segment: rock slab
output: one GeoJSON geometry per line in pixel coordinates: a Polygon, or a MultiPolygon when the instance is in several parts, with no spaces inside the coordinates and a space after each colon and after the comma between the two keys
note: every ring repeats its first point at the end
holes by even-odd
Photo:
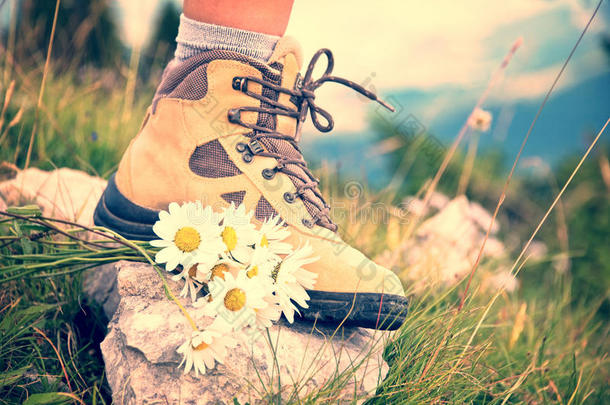
{"type": "MultiPolygon", "coordinates": [[[[405,268],[395,270],[403,272],[400,275],[406,278],[415,293],[420,293],[432,288],[436,289],[442,286],[451,286],[463,279],[471,270],[476,260],[487,230],[492,220],[492,215],[476,202],[471,202],[463,195],[451,200],[438,193],[431,201],[431,208],[438,211],[424,220],[416,229],[412,237],[405,241],[397,248],[405,268]]],[[[499,231],[497,221],[491,229],[491,235],[487,240],[483,254],[483,258],[500,258],[508,252],[502,241],[494,236],[499,231]]],[[[375,259],[379,264],[392,267],[394,253],[388,250],[375,259]]],[[[422,202],[418,200],[410,200],[409,204],[422,211],[422,202]]],[[[501,272],[495,275],[505,276],[501,272]]]]}
{"type": "Polygon", "coordinates": [[[5,181],[0,181],[0,196],[6,204],[0,203],[0,211],[4,205],[20,205],[34,203],[40,206],[44,215],[50,217],[77,222],[82,225],[93,226],[93,213],[97,203],[106,186],[106,181],[100,178],[89,175],[81,171],[66,168],[62,168],[51,171],[44,171],[37,168],[28,168],[30,169],[15,172],[5,181]]]}
{"type": "MultiPolygon", "coordinates": [[[[91,270],[85,279],[87,295],[101,304],[111,319],[107,336],[101,346],[114,404],[234,404],[234,397],[242,404],[268,403],[272,398],[311,399],[334,403],[359,401],[374,392],[387,373],[388,367],[382,357],[383,348],[390,337],[389,333],[356,328],[339,328],[296,322],[292,325],[280,322],[256,338],[244,339],[230,352],[222,365],[218,364],[204,376],[185,375],[178,367],[182,357],[175,351],[184,341],[190,330],[188,323],[176,305],[165,297],[160,279],[152,266],[122,261],[91,270]],[[331,381],[342,381],[340,389],[333,389],[330,397],[315,397],[329,391],[324,388],[331,381]]],[[[171,289],[178,296],[179,285],[168,279],[171,289]]],[[[184,299],[186,309],[192,308],[184,299]]]]}

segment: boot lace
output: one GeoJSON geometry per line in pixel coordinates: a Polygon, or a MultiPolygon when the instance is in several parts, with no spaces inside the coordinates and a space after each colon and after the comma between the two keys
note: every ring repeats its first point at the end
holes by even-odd
{"type": "Polygon", "coordinates": [[[239,144],[237,149],[244,153],[244,159],[251,159],[255,156],[271,157],[277,160],[276,168],[263,170],[263,176],[268,179],[273,178],[276,173],[280,172],[299,179],[303,183],[296,186],[296,192],[284,194],[285,200],[290,203],[299,198],[310,203],[315,209],[311,219],[306,218],[302,220],[303,224],[310,228],[317,224],[333,231],[337,231],[337,225],[333,223],[330,217],[330,207],[325,201],[319,190],[319,181],[308,168],[299,148],[302,126],[309,112],[313,125],[321,132],[329,132],[334,128],[334,122],[330,113],[315,103],[315,91],[326,82],[333,82],[341,84],[380,104],[392,112],[394,108],[375,94],[355,82],[339,77],[331,75],[334,65],[333,53],[328,49],[320,49],[314,54],[302,79],[299,74],[294,89],[283,87],[271,81],[252,76],[235,77],[232,84],[233,88],[261,101],[261,106],[249,106],[230,109],[228,113],[229,121],[252,130],[249,145],[239,144]],[[252,112],[290,117],[297,119],[297,127],[294,135],[280,133],[264,126],[245,122],[241,119],[241,112],[252,112]],[[266,95],[264,90],[259,94],[248,89],[248,82],[253,82],[273,91],[290,95],[290,99],[295,107],[282,104],[266,95]],[[288,142],[298,154],[298,158],[290,157],[280,152],[274,152],[262,147],[260,143],[267,144],[267,140],[279,140],[288,142]],[[312,77],[315,66],[322,55],[326,55],[327,65],[325,71],[317,80],[312,77]],[[292,170],[291,165],[299,167],[301,172],[292,170]],[[317,199],[312,197],[306,190],[310,190],[317,199]]]}

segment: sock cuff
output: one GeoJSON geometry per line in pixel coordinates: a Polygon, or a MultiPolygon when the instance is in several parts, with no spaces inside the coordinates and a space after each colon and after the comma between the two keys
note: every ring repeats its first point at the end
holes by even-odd
{"type": "Polygon", "coordinates": [[[185,60],[203,51],[210,50],[226,50],[238,52],[251,57],[265,61],[271,57],[275,46],[280,37],[229,27],[205,23],[193,20],[181,14],[178,35],[176,39],[177,45],[175,57],[180,60],[185,60]]]}

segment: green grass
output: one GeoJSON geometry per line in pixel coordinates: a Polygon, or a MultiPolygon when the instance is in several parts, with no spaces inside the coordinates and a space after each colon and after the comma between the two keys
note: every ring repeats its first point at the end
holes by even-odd
{"type": "MultiPolygon", "coordinates": [[[[596,305],[578,303],[570,294],[572,281],[568,274],[549,273],[549,278],[539,285],[523,286],[516,294],[501,293],[492,302],[492,293],[478,290],[467,299],[461,311],[457,309],[464,283],[450,288],[432,290],[413,299],[407,320],[386,348],[385,357],[390,367],[388,375],[368,403],[486,403],[606,403],[610,398],[606,389],[608,378],[608,336],[610,325],[596,318],[596,305]]],[[[6,282],[7,271],[0,271],[0,283],[3,292],[0,296],[0,403],[19,403],[35,394],[59,393],[52,399],[90,403],[110,402],[98,346],[105,332],[105,321],[98,307],[83,305],[80,273],[35,279],[37,273],[6,282]]],[[[277,385],[268,386],[268,399],[276,403],[334,403],[337,394],[352,376],[350,370],[330,381],[314,393],[297,395],[289,390],[279,397],[277,385]]],[[[2,249],[4,266],[14,264],[18,254],[44,254],[52,249],[24,238],[2,249]]],[[[27,234],[39,230],[24,228],[23,223],[3,222],[1,234],[27,234]]],[[[360,245],[377,246],[384,243],[385,235],[375,234],[360,245]]]]}
{"type": "MultiPolygon", "coordinates": [[[[123,102],[125,93],[121,88],[126,79],[116,73],[92,71],[77,80],[72,75],[50,74],[46,85],[32,152],[32,166],[48,169],[55,167],[74,167],[105,178],[115,170],[122,153],[132,136],[137,132],[145,111],[152,97],[153,89],[149,86],[140,91],[133,107],[126,107],[123,102]]],[[[0,152],[0,160],[14,162],[19,166],[23,167],[34,120],[38,88],[32,82],[28,85],[20,81],[16,81],[15,89],[6,112],[7,120],[15,116],[19,108],[23,109],[22,118],[18,124],[8,130],[0,152]]],[[[10,83],[0,87],[0,94],[4,94],[10,83]]]]}
{"type": "MultiPolygon", "coordinates": [[[[413,297],[409,317],[384,352],[391,369],[368,404],[398,403],[557,404],[610,403],[608,357],[610,324],[598,308],[607,302],[608,280],[596,284],[595,295],[584,297],[582,285],[595,285],[597,274],[587,263],[588,273],[580,271],[557,273],[548,263],[525,265],[520,273],[521,287],[514,293],[503,292],[494,300],[493,293],[479,288],[482,277],[500,266],[513,264],[507,258],[505,263],[484,262],[477,272],[469,296],[461,310],[457,310],[465,284],[435,289],[413,297]]],[[[3,269],[14,263],[12,256],[24,253],[45,253],[41,244],[23,239],[0,250],[0,404],[27,403],[110,403],[110,392],[105,380],[99,344],[105,333],[105,321],[98,307],[83,304],[81,276],[78,272],[46,278],[25,277],[7,282],[3,269]]],[[[140,83],[136,89],[133,106],[124,106],[128,70],[124,67],[115,71],[51,71],[47,78],[33,144],[31,166],[48,168],[68,166],[106,177],[114,170],[126,145],[137,130],[154,88],[152,83],[140,83]]],[[[0,108],[5,102],[6,108],[0,117],[0,160],[23,166],[34,122],[42,72],[38,68],[25,69],[5,59],[0,84],[0,108]],[[13,79],[15,84],[11,95],[8,90],[13,79]]],[[[370,223],[356,225],[346,222],[342,226],[345,238],[371,257],[386,249],[389,236],[384,228],[370,223]]],[[[608,255],[603,240],[608,236],[594,219],[587,217],[586,203],[570,210],[586,220],[579,221],[571,240],[586,240],[589,230],[594,230],[597,240],[590,240],[586,246],[603,260],[608,255]]],[[[350,375],[341,375],[308,396],[270,395],[274,403],[332,403],[350,375]]],[[[490,201],[498,200],[499,180],[495,178],[482,188],[488,169],[475,167],[472,189],[490,201]]],[[[599,212],[609,205],[599,175],[592,163],[582,183],[590,182],[603,191],[590,198],[599,212]]],[[[519,232],[512,236],[524,241],[532,230],[531,223],[538,220],[540,211],[533,210],[518,226],[519,232]]],[[[325,191],[341,198],[341,181],[331,174],[322,173],[325,191]]],[[[0,223],[0,247],[5,236],[40,231],[36,229],[16,229],[11,221],[0,223]]],[[[541,235],[555,253],[560,251],[555,230],[557,225],[552,218],[549,231],[541,235]]],[[[356,203],[358,209],[380,200],[389,201],[394,197],[368,193],[356,203]]],[[[521,188],[512,188],[509,196],[525,207],[529,196],[521,188]]],[[[546,209],[551,201],[547,196],[531,202],[546,209]]]]}
{"type": "MultiPolygon", "coordinates": [[[[68,393],[74,398],[79,398],[87,403],[109,403],[102,360],[97,345],[105,332],[105,324],[99,308],[83,306],[80,276],[73,276],[52,280],[48,279],[24,280],[3,285],[3,292],[0,298],[0,394],[0,403],[12,404],[21,403],[27,398],[37,394],[68,393]]],[[[62,401],[74,402],[68,397],[61,396],[62,401]]]]}

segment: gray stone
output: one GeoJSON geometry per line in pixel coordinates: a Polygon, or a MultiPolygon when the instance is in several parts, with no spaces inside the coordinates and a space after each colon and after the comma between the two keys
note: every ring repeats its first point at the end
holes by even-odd
{"type": "MultiPolygon", "coordinates": [[[[176,351],[190,331],[189,325],[177,306],[166,298],[159,276],[150,265],[122,261],[111,265],[104,266],[86,277],[88,295],[102,304],[107,314],[112,315],[107,336],[101,345],[108,380],[113,393],[113,402],[123,404],[151,404],[155,403],[184,404],[233,404],[233,398],[237,398],[241,404],[268,403],[273,395],[281,395],[282,400],[308,397],[325,391],[324,385],[342,375],[342,386],[323,400],[331,403],[354,401],[359,402],[368,395],[372,394],[389,369],[382,357],[383,349],[391,334],[356,328],[342,328],[338,330],[325,326],[296,322],[292,325],[281,322],[255,338],[245,339],[229,352],[224,364],[218,364],[204,376],[185,375],[178,367],[181,357],[176,351]]],[[[168,283],[176,296],[180,290],[179,284],[168,279],[168,283]]],[[[180,300],[187,310],[192,309],[187,300],[180,300]]]]}
{"type": "MultiPolygon", "coordinates": [[[[412,236],[401,244],[396,252],[387,250],[376,258],[376,262],[391,268],[396,265],[395,259],[397,256],[403,269],[401,276],[408,280],[413,292],[420,293],[444,286],[451,286],[463,279],[471,270],[476,260],[493,216],[479,204],[468,200],[465,196],[460,196],[446,202],[439,193],[435,198],[438,211],[422,221],[412,236]]],[[[493,236],[499,231],[499,224],[495,221],[491,231],[491,235],[486,241],[483,259],[500,259],[507,254],[507,250],[501,240],[493,236]]],[[[409,208],[416,208],[416,212],[424,212],[423,201],[411,198],[409,208]]],[[[498,272],[499,281],[504,279],[504,273],[498,272]]]]}
{"type": "Polygon", "coordinates": [[[117,287],[117,275],[118,269],[117,265],[122,262],[116,262],[103,265],[86,271],[83,280],[83,291],[87,297],[100,305],[103,309],[106,316],[111,319],[118,307],[120,299],[117,287]]]}

